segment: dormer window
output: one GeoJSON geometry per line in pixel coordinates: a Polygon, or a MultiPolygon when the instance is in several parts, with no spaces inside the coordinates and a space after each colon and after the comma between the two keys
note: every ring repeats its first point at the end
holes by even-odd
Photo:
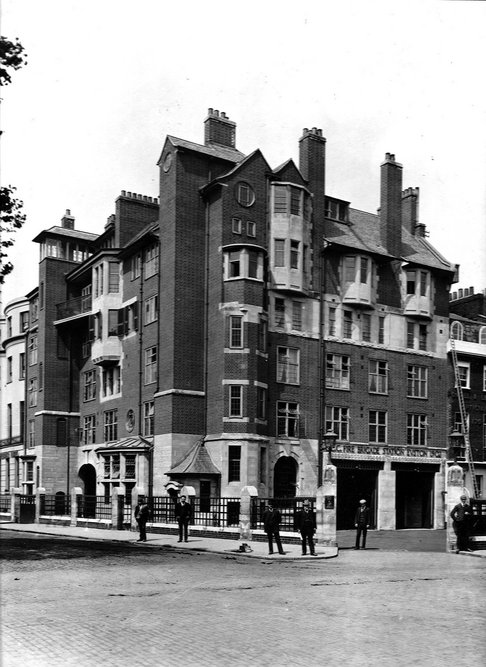
{"type": "Polygon", "coordinates": [[[348,216],[349,204],[350,203],[327,197],[326,196],[325,205],[325,209],[326,217],[343,222],[348,222],[348,216]]]}
{"type": "Polygon", "coordinates": [[[408,295],[427,296],[428,292],[428,288],[430,280],[428,271],[422,270],[406,270],[406,294],[408,295]]]}

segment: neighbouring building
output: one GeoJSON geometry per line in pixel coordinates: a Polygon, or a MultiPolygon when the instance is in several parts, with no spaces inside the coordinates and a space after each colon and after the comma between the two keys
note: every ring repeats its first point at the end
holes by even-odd
{"type": "MultiPolygon", "coordinates": [[[[455,290],[450,296],[450,327],[456,352],[466,416],[466,426],[468,431],[477,490],[483,498],[486,481],[486,290],[474,294],[474,287],[455,290]]],[[[452,374],[451,381],[450,419],[449,423],[450,431],[456,434],[462,433],[463,429],[457,392],[454,387],[455,379],[452,374]]],[[[464,439],[456,438],[457,451],[451,453],[451,458],[455,454],[459,460],[466,458],[464,448],[464,439]]],[[[473,486],[469,478],[471,471],[464,465],[466,473],[466,486],[471,490],[473,486]]]]}
{"type": "Polygon", "coordinates": [[[39,283],[30,294],[30,322],[27,340],[26,393],[27,454],[38,472],[36,482],[50,493],[64,494],[73,486],[81,486],[85,493],[110,496],[115,486],[129,494],[135,486],[152,495],[174,493],[183,485],[193,486],[197,496],[237,497],[244,486],[253,486],[261,497],[314,496],[319,483],[324,435],[333,431],[337,439],[330,456],[337,467],[337,528],[351,528],[358,499],[365,497],[373,508],[373,525],[380,528],[443,527],[445,470],[449,434],[446,409],[449,387],[447,348],[449,329],[449,289],[458,272],[427,240],[427,233],[418,218],[419,189],[402,187],[402,166],[388,152],[381,167],[381,194],[377,193],[378,213],[363,212],[325,191],[326,141],[319,128],[305,129],[299,141],[299,166],[291,159],[272,169],[259,149],[246,156],[235,148],[236,125],[224,114],[210,108],[204,124],[204,144],[168,136],[160,152],[160,196],[149,197],[122,190],[115,210],[99,235],[76,230],[73,216],[67,211],[60,224],[42,232],[34,239],[40,246],[39,283]]]}
{"type": "Polygon", "coordinates": [[[22,488],[24,493],[32,493],[35,481],[34,458],[28,456],[25,428],[25,391],[26,353],[25,338],[29,323],[29,301],[25,298],[18,298],[5,305],[4,316],[0,321],[0,459],[0,493],[8,493],[12,487],[22,488]]]}

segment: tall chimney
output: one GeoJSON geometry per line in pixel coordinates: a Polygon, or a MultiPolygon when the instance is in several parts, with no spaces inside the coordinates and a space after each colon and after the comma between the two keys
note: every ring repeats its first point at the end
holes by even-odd
{"type": "Polygon", "coordinates": [[[231,148],[235,148],[236,128],[236,123],[230,120],[222,110],[222,112],[209,108],[207,117],[204,122],[205,127],[204,142],[206,146],[214,144],[231,148]]]}
{"type": "Polygon", "coordinates": [[[324,219],[325,203],[325,156],[326,140],[322,135],[322,130],[315,128],[310,129],[304,128],[302,137],[299,141],[299,165],[301,174],[308,182],[309,189],[313,194],[313,208],[315,221],[324,219]]]}
{"type": "Polygon", "coordinates": [[[61,226],[64,228],[70,229],[74,229],[75,218],[71,214],[71,213],[70,209],[66,209],[66,211],[64,215],[61,220],[61,226]]]}
{"type": "Polygon", "coordinates": [[[402,226],[406,228],[412,235],[416,235],[416,229],[419,223],[419,187],[414,188],[407,188],[402,193],[402,226]]]}
{"type": "Polygon", "coordinates": [[[382,244],[388,253],[397,257],[401,255],[402,237],[401,231],[402,221],[402,212],[401,208],[402,200],[402,165],[395,161],[395,155],[390,153],[386,153],[385,160],[381,166],[380,231],[381,240],[382,244]]]}

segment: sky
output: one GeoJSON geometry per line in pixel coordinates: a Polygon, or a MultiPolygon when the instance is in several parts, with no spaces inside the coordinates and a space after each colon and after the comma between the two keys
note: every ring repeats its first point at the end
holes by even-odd
{"type": "Polygon", "coordinates": [[[28,53],[28,65],[12,75],[12,83],[3,89],[1,107],[1,183],[15,185],[28,219],[8,254],[15,267],[3,286],[3,305],[33,289],[37,283],[38,245],[30,241],[42,230],[58,224],[67,208],[76,218],[76,228],[100,234],[121,190],[158,196],[158,159],[167,133],[203,144],[203,123],[209,107],[225,112],[237,124],[236,147],[246,155],[259,147],[273,169],[291,157],[298,163],[298,142],[304,127],[320,127],[327,140],[326,193],[350,201],[352,207],[375,213],[379,203],[379,173],[386,151],[394,154],[403,167],[403,187],[420,187],[420,221],[426,225],[431,243],[451,262],[460,264],[460,280],[454,288],[474,286],[476,293],[486,288],[486,92],[484,81],[486,41],[486,2],[454,0],[332,0],[247,0],[243,3],[159,0],[2,0],[1,34],[11,39],[18,37],[28,53]]]}

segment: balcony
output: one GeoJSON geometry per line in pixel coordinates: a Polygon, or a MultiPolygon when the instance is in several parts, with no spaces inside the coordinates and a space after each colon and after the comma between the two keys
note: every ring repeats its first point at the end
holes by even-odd
{"type": "Polygon", "coordinates": [[[57,315],[56,321],[68,320],[72,318],[81,316],[90,313],[92,308],[92,296],[91,294],[73,298],[56,305],[57,315]]]}

